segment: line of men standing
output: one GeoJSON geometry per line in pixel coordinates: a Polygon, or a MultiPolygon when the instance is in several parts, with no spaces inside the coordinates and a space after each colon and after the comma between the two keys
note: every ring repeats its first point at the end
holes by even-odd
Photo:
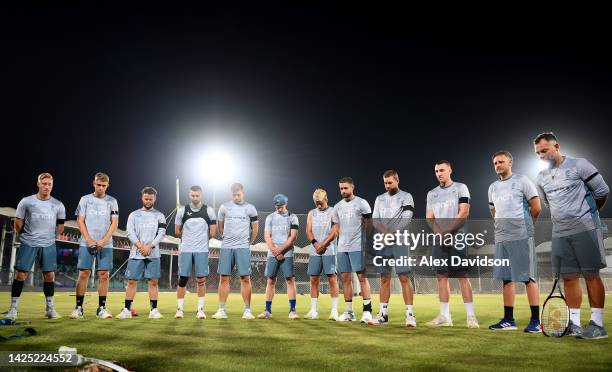
{"type": "MultiPolygon", "coordinates": [[[[510,258],[510,269],[496,268],[495,278],[503,281],[504,317],[489,328],[495,330],[515,330],[516,326],[513,316],[514,282],[526,283],[532,317],[524,332],[539,332],[539,310],[534,257],[533,226],[541,210],[540,201],[550,208],[553,222],[552,260],[563,279],[570,309],[571,331],[576,337],[593,339],[608,337],[603,325],[604,289],[598,270],[606,266],[601,224],[598,213],[605,203],[610,190],[595,167],[587,160],[562,156],[556,135],[544,132],[534,139],[535,153],[550,166],[538,174],[537,187],[526,177],[512,173],[512,155],[506,151],[495,152],[492,163],[499,178],[489,189],[489,204],[495,223],[496,258],[510,258]],[[580,326],[580,304],[582,297],[578,279],[581,274],[585,279],[592,313],[588,326],[583,330],[580,326]]],[[[378,325],[387,323],[390,292],[390,266],[376,267],[381,278],[380,307],[377,317],[372,316],[370,285],[365,272],[365,250],[364,232],[373,227],[383,233],[407,228],[414,213],[414,203],[410,194],[399,189],[399,176],[396,171],[390,170],[382,174],[386,192],[376,198],[373,213],[367,201],[354,194],[355,183],[349,176],[338,180],[342,199],[333,207],[329,207],[326,190],[318,189],[312,194],[315,208],[308,212],[306,233],[311,243],[308,273],[311,277],[311,308],[305,318],[316,320],[319,276],[328,275],[332,299],[331,320],[354,321],[352,275],[356,274],[360,282],[363,307],[361,322],[378,325]],[[338,315],[338,291],[337,272],[341,273],[346,311],[338,315]]],[[[197,318],[204,319],[205,280],[208,275],[208,242],[218,231],[222,238],[219,265],[219,308],[212,318],[227,319],[225,305],[229,292],[229,279],[236,268],[241,280],[241,292],[244,304],[243,319],[255,319],[251,312],[250,249],[258,233],[257,210],[245,201],[243,185],[236,183],[231,186],[232,200],[220,205],[217,218],[214,210],[202,203],[202,189],[198,186],[190,187],[190,204],[178,209],[175,221],[175,234],[181,238],[176,318],[183,318],[185,287],[190,276],[196,275],[198,291],[197,318]]],[[[46,316],[51,319],[60,317],[53,304],[56,263],[55,236],[63,231],[65,209],[62,203],[50,196],[54,179],[48,172],[38,176],[38,193],[21,200],[16,211],[15,231],[20,234],[21,245],[15,267],[17,271],[11,290],[11,306],[6,316],[15,320],[23,284],[35,260],[39,258],[44,279],[43,289],[46,300],[46,316]]],[[[83,302],[87,283],[95,258],[97,264],[99,302],[96,317],[112,318],[106,306],[109,273],[112,268],[112,235],[118,226],[118,205],[116,199],[106,194],[110,179],[105,173],[97,173],[93,180],[94,192],[82,197],[76,211],[78,225],[81,232],[78,266],[80,272],[76,288],[76,306],[70,318],[83,318],[83,302]]],[[[124,307],[117,318],[129,319],[138,281],[146,278],[151,308],[149,318],[162,318],[157,306],[160,259],[159,245],[166,232],[166,217],[154,207],[158,191],[146,186],[141,193],[142,207],[128,215],[127,230],[132,246],[125,275],[128,280],[124,307]]],[[[293,247],[299,226],[298,218],[287,210],[288,198],[281,193],[272,198],[276,211],[266,217],[264,236],[268,250],[265,274],[267,280],[265,309],[257,318],[271,318],[276,277],[281,270],[287,283],[290,319],[299,319],[295,311],[296,295],[293,261],[293,247]]],[[[434,169],[439,185],[427,194],[426,217],[434,232],[442,235],[465,232],[470,203],[470,194],[466,185],[452,180],[451,162],[443,160],[436,163],[434,169]]],[[[453,325],[449,310],[449,278],[458,278],[467,315],[467,328],[480,328],[474,312],[472,289],[465,269],[442,266],[436,268],[441,312],[426,325],[434,327],[453,325]]],[[[417,327],[408,267],[396,267],[406,308],[405,326],[417,327]]],[[[467,251],[453,246],[435,245],[432,252],[432,257],[449,260],[453,257],[466,258],[467,251]]],[[[407,247],[391,243],[379,254],[397,258],[409,255],[407,247]]]]}

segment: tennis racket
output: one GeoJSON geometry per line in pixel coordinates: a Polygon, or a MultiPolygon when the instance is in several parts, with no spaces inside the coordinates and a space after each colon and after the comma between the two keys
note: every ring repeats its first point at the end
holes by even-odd
{"type": "Polygon", "coordinates": [[[570,327],[569,307],[559,285],[559,268],[555,274],[555,279],[553,287],[542,308],[541,319],[541,325],[543,334],[548,337],[562,337],[569,333],[570,327]],[[554,293],[558,288],[558,294],[554,293]]]}

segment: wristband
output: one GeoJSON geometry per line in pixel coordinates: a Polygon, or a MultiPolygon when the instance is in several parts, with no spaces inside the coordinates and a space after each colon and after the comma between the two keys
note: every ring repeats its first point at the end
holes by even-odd
{"type": "Polygon", "coordinates": [[[318,241],[316,239],[312,239],[311,242],[313,245],[318,241]]]}

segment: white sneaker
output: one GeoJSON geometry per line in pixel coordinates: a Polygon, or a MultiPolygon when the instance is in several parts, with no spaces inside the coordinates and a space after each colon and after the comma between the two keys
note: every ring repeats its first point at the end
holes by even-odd
{"type": "Polygon", "coordinates": [[[206,319],[207,317],[203,309],[199,308],[201,309],[198,309],[196,316],[197,319],[206,319]]]}
{"type": "Polygon", "coordinates": [[[5,318],[13,320],[16,320],[17,318],[18,313],[16,308],[10,308],[7,313],[6,312],[5,318]]]}
{"type": "Polygon", "coordinates": [[[149,319],[159,319],[163,318],[163,316],[159,311],[157,308],[155,308],[151,310],[149,314],[149,319]]]}
{"type": "Polygon", "coordinates": [[[211,317],[214,319],[226,319],[228,318],[226,313],[224,309],[218,309],[216,313],[211,317]]]}
{"type": "Polygon", "coordinates": [[[288,313],[288,319],[293,320],[299,320],[300,318],[298,314],[296,312],[292,311],[288,313]]]}
{"type": "Polygon", "coordinates": [[[369,325],[384,325],[389,323],[388,316],[389,315],[383,315],[382,313],[378,313],[377,316],[369,321],[368,322],[369,325]]]}
{"type": "Polygon", "coordinates": [[[175,318],[178,319],[182,319],[184,317],[184,313],[182,309],[177,309],[176,313],[175,314],[175,318]]]}
{"type": "Polygon", "coordinates": [[[83,313],[83,309],[80,307],[78,307],[73,310],[69,317],[71,319],[83,319],[84,317],[83,313]]]}
{"type": "Polygon", "coordinates": [[[450,314],[448,318],[444,315],[443,314],[439,314],[431,321],[426,323],[427,326],[434,327],[452,327],[453,325],[452,320],[450,316],[450,314]]]}
{"type": "Polygon", "coordinates": [[[268,319],[272,318],[272,313],[266,310],[258,315],[258,319],[268,319]]]}
{"type": "Polygon", "coordinates": [[[417,326],[416,321],[416,317],[413,315],[408,315],[406,318],[405,322],[405,326],[410,328],[414,328],[417,326]]]}
{"type": "Polygon", "coordinates": [[[467,316],[467,328],[476,329],[480,328],[479,325],[477,318],[474,316],[467,316]]]}
{"type": "Polygon", "coordinates": [[[128,319],[132,318],[132,314],[131,310],[127,309],[128,308],[123,308],[119,315],[116,317],[119,319],[128,319]]]}
{"type": "Polygon", "coordinates": [[[338,321],[342,322],[355,321],[356,319],[353,311],[345,311],[343,314],[338,317],[338,321]]]}
{"type": "Polygon", "coordinates": [[[54,307],[50,308],[47,308],[45,316],[49,319],[57,319],[61,318],[60,314],[56,311],[54,307]]]}
{"type": "Polygon", "coordinates": [[[328,320],[338,321],[338,317],[339,317],[337,309],[332,309],[330,315],[329,314],[328,320]]]}
{"type": "Polygon", "coordinates": [[[309,320],[314,320],[319,318],[319,314],[316,310],[312,310],[312,309],[306,314],[305,318],[309,320]]]}
{"type": "Polygon", "coordinates": [[[242,319],[251,320],[255,319],[255,317],[252,313],[250,309],[246,309],[243,314],[242,319]]]}
{"type": "Polygon", "coordinates": [[[372,316],[371,312],[367,311],[364,311],[362,315],[362,317],[360,321],[361,323],[365,323],[367,324],[371,319],[372,321],[372,316]]]}
{"type": "Polygon", "coordinates": [[[96,316],[96,317],[102,319],[110,319],[113,317],[109,310],[103,307],[99,308],[97,315],[96,316]]]}

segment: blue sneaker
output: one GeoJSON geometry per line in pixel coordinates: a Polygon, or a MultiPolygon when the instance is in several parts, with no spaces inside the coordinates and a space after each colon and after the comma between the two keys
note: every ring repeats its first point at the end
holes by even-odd
{"type": "Polygon", "coordinates": [[[497,323],[489,326],[489,329],[494,330],[509,331],[513,330],[517,330],[517,327],[514,319],[510,319],[510,320],[506,319],[502,319],[497,323]]]}
{"type": "Polygon", "coordinates": [[[540,333],[541,331],[541,325],[539,320],[537,319],[531,319],[528,325],[524,328],[524,332],[527,333],[540,333]]]}

